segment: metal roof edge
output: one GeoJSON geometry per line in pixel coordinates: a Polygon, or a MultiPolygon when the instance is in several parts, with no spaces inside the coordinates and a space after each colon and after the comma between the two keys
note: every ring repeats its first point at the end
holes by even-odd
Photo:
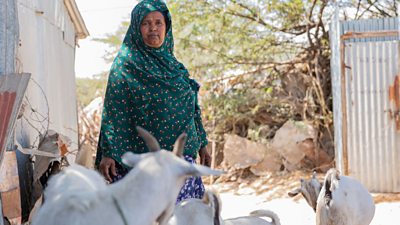
{"type": "Polygon", "coordinates": [[[75,0],[64,0],[64,4],[66,7],[73,23],[76,30],[76,38],[79,39],[84,39],[90,35],[88,31],[84,21],[76,4],[75,0]]]}

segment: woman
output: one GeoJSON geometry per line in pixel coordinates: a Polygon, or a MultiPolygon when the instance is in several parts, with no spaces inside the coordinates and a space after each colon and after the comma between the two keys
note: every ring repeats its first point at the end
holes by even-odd
{"type": "MultiPolygon", "coordinates": [[[[185,160],[194,163],[199,152],[202,165],[210,165],[210,157],[206,150],[207,140],[205,131],[202,124],[197,97],[199,86],[194,80],[189,78],[189,73],[182,63],[177,60],[173,53],[174,44],[173,40],[171,18],[169,11],[165,3],[160,0],[143,0],[133,10],[131,16],[131,23],[118,54],[114,61],[109,75],[103,111],[101,128],[96,159],[96,163],[100,171],[108,181],[114,182],[122,178],[128,171],[121,162],[121,155],[127,151],[138,153],[147,152],[147,148],[136,132],[135,126],[139,125],[153,134],[160,144],[161,148],[171,150],[176,139],[181,133],[186,132],[188,136],[184,151],[185,160]]],[[[195,178],[189,178],[179,194],[177,201],[189,198],[202,198],[205,190],[200,177],[195,178]]]]}

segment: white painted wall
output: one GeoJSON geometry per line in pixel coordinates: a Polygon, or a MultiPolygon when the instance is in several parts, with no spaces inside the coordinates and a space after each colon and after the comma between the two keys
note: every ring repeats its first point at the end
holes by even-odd
{"type": "Polygon", "coordinates": [[[74,150],[78,148],[77,112],[76,103],[75,73],[74,69],[75,65],[75,33],[74,26],[62,0],[18,0],[17,3],[20,32],[20,41],[17,56],[17,71],[31,73],[32,75],[26,94],[26,98],[24,99],[25,107],[24,117],[17,121],[16,134],[17,140],[25,147],[37,147],[39,143],[38,135],[39,131],[44,134],[47,129],[54,130],[68,137],[73,141],[70,150],[74,150]]]}

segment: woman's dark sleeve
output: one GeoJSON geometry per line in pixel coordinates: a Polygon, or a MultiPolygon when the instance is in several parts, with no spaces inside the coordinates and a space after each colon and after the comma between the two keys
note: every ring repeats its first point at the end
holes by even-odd
{"type": "Polygon", "coordinates": [[[197,132],[200,138],[201,143],[201,147],[206,147],[208,143],[207,136],[206,132],[203,125],[201,115],[201,110],[197,102],[196,105],[195,120],[197,132]]]}
{"type": "Polygon", "coordinates": [[[106,157],[112,158],[120,163],[122,154],[128,149],[127,142],[135,134],[133,130],[134,125],[132,120],[133,116],[132,109],[133,108],[132,95],[128,85],[124,78],[122,78],[110,75],[110,77],[107,86],[102,115],[102,119],[96,158],[96,166],[100,163],[101,158],[106,157]]]}
{"type": "Polygon", "coordinates": [[[198,94],[200,86],[195,80],[191,79],[192,86],[195,91],[195,116],[194,116],[197,133],[201,143],[201,147],[206,147],[208,143],[207,136],[207,134],[204,128],[202,121],[201,114],[201,110],[198,99],[198,94]]]}

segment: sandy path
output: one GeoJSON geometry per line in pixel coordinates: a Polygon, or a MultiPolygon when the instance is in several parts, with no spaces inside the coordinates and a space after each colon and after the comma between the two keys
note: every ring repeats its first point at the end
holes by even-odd
{"type": "MultiPolygon", "coordinates": [[[[223,218],[229,218],[248,215],[249,212],[258,209],[269,209],[275,212],[279,216],[282,225],[315,225],[315,214],[311,207],[309,206],[301,195],[291,198],[286,195],[289,191],[299,187],[301,178],[309,179],[311,176],[311,172],[299,171],[291,173],[278,173],[260,177],[251,176],[237,175],[235,179],[232,179],[232,174],[226,177],[223,182],[217,182],[212,185],[207,185],[208,188],[212,188],[219,193],[222,200],[222,210],[221,214],[223,218]]],[[[375,215],[371,225],[400,225],[400,193],[392,194],[373,194],[376,205],[375,215]]],[[[317,177],[322,181],[324,174],[317,174],[317,177]]]]}
{"type": "MultiPolygon", "coordinates": [[[[258,209],[269,209],[275,212],[279,216],[282,225],[315,225],[315,213],[308,205],[304,199],[301,199],[296,201],[290,198],[286,198],[276,199],[268,201],[264,201],[262,196],[258,195],[258,196],[251,194],[238,195],[230,192],[219,193],[222,200],[222,211],[221,213],[223,218],[229,218],[246,215],[253,210],[258,209]]],[[[376,210],[374,218],[371,225],[400,225],[400,202],[384,202],[376,204],[376,210]]]]}

